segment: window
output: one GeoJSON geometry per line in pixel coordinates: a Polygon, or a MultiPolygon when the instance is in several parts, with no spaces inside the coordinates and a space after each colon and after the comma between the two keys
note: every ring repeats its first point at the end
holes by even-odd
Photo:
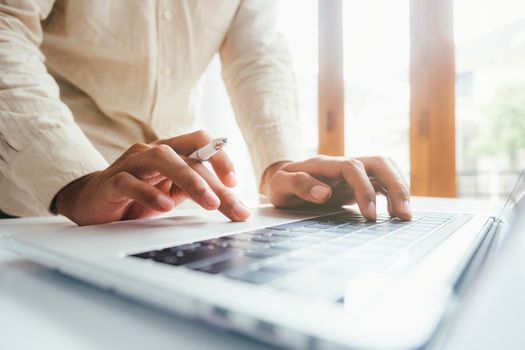
{"type": "Polygon", "coordinates": [[[523,63],[525,59],[525,3],[521,0],[455,0],[454,5],[455,20],[454,25],[456,61],[456,111],[457,147],[456,151],[458,186],[458,195],[463,196],[502,198],[509,193],[516,180],[519,173],[525,166],[525,71],[523,63]]]}
{"type": "Polygon", "coordinates": [[[408,135],[409,121],[409,15],[408,0],[372,0],[368,1],[348,0],[343,2],[345,105],[345,150],[347,155],[383,155],[392,157],[406,176],[409,172],[409,139],[408,135]]]}
{"type": "MultiPolygon", "coordinates": [[[[331,23],[342,13],[338,8],[342,2],[345,107],[344,150],[346,155],[386,155],[394,159],[405,175],[411,174],[413,192],[421,195],[490,197],[501,198],[509,191],[525,162],[525,50],[525,3],[521,0],[458,0],[445,2],[429,0],[374,0],[366,1],[350,0],[338,1],[336,6],[329,0],[279,0],[277,10],[277,26],[288,40],[298,87],[298,109],[304,145],[310,155],[316,154],[319,146],[318,88],[319,71],[318,16],[322,16],[321,24],[331,23]],[[454,49],[455,53],[455,102],[454,97],[454,49]],[[319,3],[323,9],[327,13],[319,12],[319,3]]],[[[255,199],[257,195],[248,153],[240,134],[234,126],[233,112],[225,102],[228,98],[222,88],[207,90],[214,98],[207,98],[205,108],[210,115],[219,113],[232,116],[231,122],[212,126],[233,140],[237,147],[229,150],[243,168],[237,170],[241,178],[239,186],[242,197],[255,199]]],[[[330,120],[330,108],[342,101],[321,96],[323,111],[321,121],[330,120]]],[[[333,76],[321,74],[329,94],[339,95],[343,88],[330,83],[333,76]]],[[[330,52],[332,35],[339,27],[334,24],[321,44],[330,44],[320,50],[330,52]]],[[[209,69],[216,72],[217,77],[209,80],[217,87],[221,86],[218,62],[209,69]]],[[[341,51],[335,46],[329,55],[336,63],[341,51]]],[[[340,71],[338,66],[329,74],[340,71]]],[[[320,132],[326,137],[325,126],[320,132]]],[[[343,148],[338,146],[337,151],[340,155],[343,148]]]]}
{"type": "Polygon", "coordinates": [[[308,155],[317,155],[318,143],[318,64],[318,5],[317,0],[279,0],[277,8],[277,27],[287,40],[291,55],[293,67],[297,82],[298,106],[298,113],[300,120],[303,143],[308,155]]]}

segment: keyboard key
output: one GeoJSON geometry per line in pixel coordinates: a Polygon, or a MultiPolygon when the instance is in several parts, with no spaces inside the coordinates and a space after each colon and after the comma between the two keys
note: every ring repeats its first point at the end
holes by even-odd
{"type": "Polygon", "coordinates": [[[410,242],[411,242],[417,239],[419,237],[415,235],[408,235],[402,233],[404,232],[397,232],[384,238],[383,240],[390,241],[410,242]]]}
{"type": "Polygon", "coordinates": [[[259,242],[270,243],[274,243],[289,240],[290,238],[283,236],[266,236],[262,235],[264,236],[258,236],[252,239],[254,240],[251,241],[259,242]]]}
{"type": "Polygon", "coordinates": [[[325,232],[339,234],[339,235],[346,234],[358,231],[364,229],[364,227],[352,226],[350,227],[340,227],[329,229],[325,231],[322,232],[325,232]]]}
{"type": "Polygon", "coordinates": [[[322,230],[317,228],[303,227],[299,227],[301,228],[295,228],[290,231],[294,232],[311,233],[318,232],[322,230]]]}
{"type": "Polygon", "coordinates": [[[293,268],[284,264],[272,264],[270,265],[266,265],[260,268],[258,271],[263,272],[267,272],[277,274],[282,276],[290,273],[296,270],[293,268]]]}
{"type": "Polygon", "coordinates": [[[371,235],[348,235],[350,236],[345,236],[337,240],[333,241],[333,243],[344,245],[348,247],[356,246],[361,244],[368,243],[368,241],[373,240],[375,237],[371,235]]]}
{"type": "Polygon", "coordinates": [[[451,219],[457,216],[457,214],[451,213],[436,213],[431,216],[433,218],[442,218],[450,220],[451,219]]]}
{"type": "Polygon", "coordinates": [[[230,247],[236,249],[244,250],[249,249],[262,249],[269,246],[270,245],[262,242],[250,241],[236,240],[232,240],[228,242],[228,247],[230,247]]]}
{"type": "Polygon", "coordinates": [[[355,233],[356,236],[361,236],[368,235],[373,237],[377,237],[388,234],[392,231],[387,231],[375,230],[375,228],[367,228],[369,229],[362,230],[355,233]]]}
{"type": "Polygon", "coordinates": [[[277,236],[292,238],[299,237],[303,236],[307,234],[306,232],[301,232],[283,231],[278,231],[272,235],[277,236]]]}
{"type": "Polygon", "coordinates": [[[392,231],[396,229],[397,228],[392,228],[392,226],[382,225],[376,225],[374,226],[368,227],[367,230],[382,231],[392,232],[392,231]]]}
{"type": "Polygon", "coordinates": [[[371,225],[371,223],[363,222],[349,222],[351,223],[346,223],[342,225],[341,225],[337,228],[357,228],[371,225]]]}
{"type": "Polygon", "coordinates": [[[291,271],[296,270],[304,269],[307,268],[316,262],[314,259],[314,261],[305,259],[295,258],[288,258],[286,259],[267,266],[273,266],[274,264],[284,269],[291,270],[291,271]]]}
{"type": "Polygon", "coordinates": [[[282,249],[270,248],[264,248],[260,249],[250,249],[245,251],[246,256],[258,259],[264,259],[268,258],[273,257],[287,253],[287,251],[282,249]]]}
{"type": "MultiPolygon", "coordinates": [[[[218,238],[216,239],[211,239],[195,243],[191,245],[186,245],[189,246],[185,249],[182,249],[182,250],[193,250],[199,248],[199,246],[191,246],[194,245],[200,244],[200,246],[207,246],[208,248],[215,247],[227,247],[228,245],[229,240],[222,238],[218,238]]],[[[181,250],[181,249],[181,246],[176,246],[178,247],[173,247],[172,250],[176,251],[181,250]]]]}
{"type": "Polygon", "coordinates": [[[346,264],[358,264],[371,265],[385,256],[384,252],[376,250],[370,250],[366,249],[366,245],[357,249],[353,249],[347,252],[343,252],[336,257],[346,264]]]}
{"type": "Polygon", "coordinates": [[[314,244],[322,242],[326,240],[326,239],[321,237],[317,237],[313,235],[307,235],[309,236],[304,236],[292,239],[292,242],[302,243],[309,244],[314,244]]]}
{"type": "Polygon", "coordinates": [[[239,233],[237,234],[231,235],[230,237],[236,240],[251,240],[253,237],[254,236],[246,233],[239,233]]]}
{"type": "Polygon", "coordinates": [[[185,267],[192,269],[196,269],[216,263],[229,260],[239,256],[242,256],[242,252],[237,250],[229,250],[231,251],[225,253],[219,254],[203,259],[202,259],[184,264],[185,267]]]}
{"type": "Polygon", "coordinates": [[[325,259],[330,258],[331,254],[328,252],[324,251],[320,251],[313,248],[308,248],[297,252],[294,252],[290,257],[291,260],[295,259],[300,260],[305,260],[309,261],[314,262],[320,261],[325,259]]]}
{"type": "Polygon", "coordinates": [[[429,217],[431,218],[425,218],[419,221],[419,223],[429,223],[442,224],[448,221],[449,221],[449,219],[445,219],[435,218],[429,217]]]}
{"type": "Polygon", "coordinates": [[[304,226],[308,228],[321,229],[328,229],[339,226],[341,224],[337,223],[313,223],[315,224],[311,224],[304,226]]]}
{"type": "Polygon", "coordinates": [[[428,232],[428,230],[414,229],[408,228],[410,229],[405,229],[398,231],[401,234],[416,236],[420,237],[426,235],[428,232]]]}
{"type": "Polygon", "coordinates": [[[326,240],[336,238],[340,236],[339,234],[331,232],[326,231],[322,231],[320,232],[314,233],[309,236],[313,237],[317,237],[322,238],[326,240]]]}
{"type": "Polygon", "coordinates": [[[183,265],[202,260],[219,255],[234,252],[232,249],[219,247],[217,248],[212,248],[200,247],[191,251],[182,251],[172,252],[169,248],[161,251],[153,258],[155,261],[177,266],[183,265]]]}
{"type": "Polygon", "coordinates": [[[337,241],[331,241],[326,243],[325,243],[315,246],[315,251],[319,250],[320,252],[327,253],[336,254],[340,252],[346,251],[350,248],[346,245],[342,244],[337,244],[337,241]]]}
{"type": "Polygon", "coordinates": [[[197,270],[208,273],[213,274],[217,274],[222,273],[228,271],[239,271],[243,273],[250,270],[252,265],[258,261],[258,260],[243,256],[236,256],[236,257],[204,266],[197,269],[197,270]]]}
{"type": "Polygon", "coordinates": [[[279,249],[290,250],[297,250],[309,247],[313,244],[311,243],[300,242],[292,241],[283,241],[285,242],[280,242],[273,244],[272,243],[272,247],[279,249]]]}
{"type": "Polygon", "coordinates": [[[394,242],[388,243],[382,243],[378,242],[367,246],[362,251],[366,253],[371,252],[377,252],[383,254],[385,256],[398,250],[405,245],[404,243],[398,244],[394,242]]]}
{"type": "Polygon", "coordinates": [[[397,219],[393,219],[395,220],[388,221],[382,224],[389,227],[396,227],[407,226],[413,224],[413,222],[411,221],[402,221],[397,219]]]}
{"type": "Polygon", "coordinates": [[[411,226],[410,227],[411,230],[422,230],[426,232],[432,231],[433,230],[440,226],[440,225],[421,224],[417,223],[411,226]]]}
{"type": "Polygon", "coordinates": [[[263,284],[269,282],[282,276],[282,274],[267,271],[263,271],[257,270],[259,271],[251,271],[234,278],[236,279],[255,284],[263,284]]]}

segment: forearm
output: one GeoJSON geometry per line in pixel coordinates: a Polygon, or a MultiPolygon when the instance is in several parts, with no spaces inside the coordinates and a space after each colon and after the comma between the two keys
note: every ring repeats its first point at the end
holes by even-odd
{"type": "MultiPolygon", "coordinates": [[[[41,2],[35,1],[18,1],[12,5],[0,5],[0,65],[2,69],[0,84],[0,174],[11,183],[31,194],[34,200],[23,204],[26,208],[23,213],[33,215],[48,215],[52,199],[61,188],[73,180],[106,166],[106,162],[75,123],[70,110],[60,99],[59,89],[53,78],[47,73],[43,56],[39,49],[42,33],[40,22],[49,12],[53,2],[41,2]]],[[[21,210],[14,207],[10,201],[2,202],[3,209],[14,213],[21,210]]]]}

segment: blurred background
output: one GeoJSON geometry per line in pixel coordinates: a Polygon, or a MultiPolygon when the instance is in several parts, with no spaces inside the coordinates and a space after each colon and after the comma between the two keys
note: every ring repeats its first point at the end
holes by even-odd
{"type": "MultiPolygon", "coordinates": [[[[298,91],[298,108],[306,154],[329,153],[351,155],[383,155],[391,157],[397,164],[418,195],[500,199],[509,193],[520,172],[525,166],[525,0],[277,0],[277,27],[287,39],[292,56],[298,91]],[[319,107],[320,58],[327,57],[340,65],[343,93],[338,117],[344,122],[344,128],[326,133],[319,119],[323,112],[319,107]],[[331,132],[341,138],[345,146],[335,149],[319,147],[322,139],[331,132]],[[417,153],[428,147],[427,157],[447,160],[438,164],[430,160],[426,164],[417,153]],[[322,42],[333,37],[340,41],[329,47],[322,42]],[[413,92],[424,84],[425,97],[413,92]],[[436,125],[446,125],[451,121],[452,125],[444,129],[436,125]],[[445,145],[451,145],[451,151],[447,151],[445,145]],[[453,61],[448,69],[447,60],[453,61]]],[[[229,137],[228,151],[235,161],[239,181],[238,192],[248,204],[256,204],[258,200],[257,190],[246,145],[237,127],[220,75],[220,61],[216,57],[205,74],[201,87],[201,120],[214,135],[229,137]]]]}

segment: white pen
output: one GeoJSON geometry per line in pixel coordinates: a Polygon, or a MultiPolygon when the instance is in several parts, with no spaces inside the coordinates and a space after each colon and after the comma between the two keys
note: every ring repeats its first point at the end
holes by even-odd
{"type": "Polygon", "coordinates": [[[197,160],[201,162],[206,162],[223,148],[227,143],[227,138],[217,138],[212,141],[208,144],[198,149],[188,156],[189,158],[197,160]]]}

